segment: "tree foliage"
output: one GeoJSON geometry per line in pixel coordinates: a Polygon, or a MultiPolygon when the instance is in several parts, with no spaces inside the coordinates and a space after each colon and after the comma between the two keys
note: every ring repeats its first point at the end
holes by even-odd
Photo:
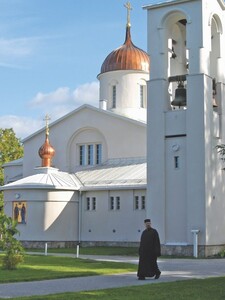
{"type": "Polygon", "coordinates": [[[16,268],[19,263],[23,262],[24,258],[24,250],[20,241],[17,240],[14,236],[14,235],[19,234],[19,232],[16,227],[17,227],[17,222],[12,219],[13,218],[6,216],[1,210],[0,215],[0,247],[4,252],[4,256],[2,261],[2,265],[4,269],[11,270],[16,269],[16,268]]]}
{"type": "MultiPolygon", "coordinates": [[[[21,158],[23,155],[23,146],[20,139],[17,138],[12,128],[6,129],[4,129],[0,128],[0,185],[2,186],[4,183],[4,178],[3,167],[2,167],[4,164],[17,159],[21,158]]],[[[3,196],[1,191],[0,196],[0,211],[3,204],[3,196]]]]}
{"type": "Polygon", "coordinates": [[[3,174],[2,165],[8,162],[21,158],[23,155],[23,147],[21,141],[16,136],[12,128],[8,129],[4,129],[0,128],[0,185],[3,185],[3,181],[4,177],[3,174]]]}
{"type": "Polygon", "coordinates": [[[222,160],[223,159],[224,161],[225,157],[225,144],[219,144],[221,145],[217,145],[216,148],[218,153],[220,154],[222,160]]]}

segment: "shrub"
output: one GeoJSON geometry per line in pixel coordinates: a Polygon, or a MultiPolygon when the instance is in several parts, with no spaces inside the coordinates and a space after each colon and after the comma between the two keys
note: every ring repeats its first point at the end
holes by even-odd
{"type": "Polygon", "coordinates": [[[24,256],[24,250],[21,243],[13,236],[20,233],[19,232],[16,227],[17,226],[17,222],[12,219],[13,218],[7,216],[2,212],[0,212],[0,246],[3,250],[5,252],[4,255],[2,262],[3,269],[6,269],[11,270],[16,269],[19,263],[23,262],[24,256]]]}
{"type": "Polygon", "coordinates": [[[223,258],[225,257],[225,249],[221,251],[220,250],[219,255],[222,259],[223,258]]]}

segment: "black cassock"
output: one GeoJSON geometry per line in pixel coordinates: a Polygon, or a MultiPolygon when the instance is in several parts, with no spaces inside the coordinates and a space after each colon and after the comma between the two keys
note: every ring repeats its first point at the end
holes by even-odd
{"type": "Polygon", "coordinates": [[[160,241],[158,233],[155,229],[152,228],[146,229],[142,232],[140,243],[139,252],[139,261],[137,277],[152,277],[156,275],[156,274],[160,272],[158,268],[157,261],[157,256],[158,258],[161,254],[161,250],[160,241]]]}

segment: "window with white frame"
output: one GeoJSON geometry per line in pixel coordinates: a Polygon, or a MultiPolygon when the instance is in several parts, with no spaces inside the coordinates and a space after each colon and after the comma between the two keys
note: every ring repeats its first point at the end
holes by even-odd
{"type": "Polygon", "coordinates": [[[111,196],[110,199],[110,210],[114,210],[114,197],[111,196]]]}
{"type": "Polygon", "coordinates": [[[86,210],[91,210],[91,206],[90,197],[87,197],[86,200],[86,210]]]}
{"type": "Polygon", "coordinates": [[[116,85],[113,85],[112,88],[112,108],[116,108],[116,85]]]}
{"type": "Polygon", "coordinates": [[[95,211],[96,209],[96,197],[86,197],[86,210],[91,211],[95,211]]]}
{"type": "Polygon", "coordinates": [[[100,144],[82,144],[84,145],[79,145],[79,164],[80,166],[93,165],[97,165],[101,164],[102,160],[102,145],[100,144]]]}
{"type": "Polygon", "coordinates": [[[179,169],[179,156],[174,156],[174,167],[175,169],[179,169]]]}
{"type": "Polygon", "coordinates": [[[87,145],[88,153],[87,151],[88,156],[87,163],[89,165],[93,165],[94,160],[93,153],[93,147],[94,149],[93,144],[89,145],[87,145]]]}
{"type": "Polygon", "coordinates": [[[135,195],[134,198],[134,209],[137,210],[145,210],[146,206],[146,200],[144,195],[135,195]]]}
{"type": "Polygon", "coordinates": [[[79,148],[79,161],[80,165],[85,165],[85,145],[80,145],[79,148]]]}
{"type": "Polygon", "coordinates": [[[110,196],[110,202],[109,204],[110,210],[120,210],[120,198],[119,196],[113,197],[115,196],[110,196]]]}
{"type": "Polygon", "coordinates": [[[100,144],[96,144],[96,162],[97,166],[99,164],[101,164],[102,156],[102,145],[100,144]]]}
{"type": "Polygon", "coordinates": [[[119,210],[120,210],[120,197],[117,196],[116,199],[116,209],[119,210]]]}
{"type": "Polygon", "coordinates": [[[139,208],[139,196],[135,196],[134,199],[134,206],[135,210],[138,210],[139,208]]]}
{"type": "Polygon", "coordinates": [[[92,197],[92,210],[96,210],[96,198],[94,197],[92,197]]]}
{"type": "Polygon", "coordinates": [[[142,85],[140,85],[140,107],[143,108],[144,108],[144,86],[142,85]]]}
{"type": "Polygon", "coordinates": [[[141,196],[141,209],[144,210],[145,210],[146,206],[146,203],[145,196],[141,196]]]}

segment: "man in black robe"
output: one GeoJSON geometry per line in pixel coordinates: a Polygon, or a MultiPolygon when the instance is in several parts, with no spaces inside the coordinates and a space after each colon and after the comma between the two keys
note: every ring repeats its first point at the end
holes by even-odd
{"type": "Polygon", "coordinates": [[[158,233],[155,229],[151,227],[151,220],[149,219],[144,220],[144,221],[146,229],[142,232],[140,243],[139,252],[139,262],[137,275],[139,280],[144,280],[146,276],[147,277],[151,277],[155,276],[155,280],[159,278],[161,273],[158,267],[157,260],[157,256],[158,258],[161,254],[161,250],[160,241],[158,233]]]}

